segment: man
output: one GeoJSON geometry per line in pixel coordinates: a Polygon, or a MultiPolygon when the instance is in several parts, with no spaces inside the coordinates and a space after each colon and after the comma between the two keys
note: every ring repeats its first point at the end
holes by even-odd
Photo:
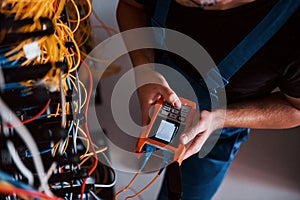
{"type": "MultiPolygon", "coordinates": [[[[182,135],[182,142],[187,148],[184,161],[181,167],[183,184],[183,199],[211,199],[221,183],[240,144],[247,136],[248,132],[245,128],[268,129],[282,129],[300,126],[300,31],[298,27],[300,20],[300,13],[299,9],[287,22],[262,49],[261,49],[231,78],[229,83],[226,87],[227,103],[227,109],[200,110],[198,122],[187,132],[182,135]],[[211,152],[204,158],[200,159],[197,154],[209,136],[216,130],[223,129],[219,140],[211,152]],[[281,92],[271,93],[277,86],[281,92]],[[221,116],[226,113],[225,119],[221,116]]],[[[213,1],[193,0],[175,0],[171,3],[167,21],[167,27],[183,33],[191,37],[206,49],[217,65],[225,56],[259,23],[275,4],[278,0],[217,0],[213,1]]],[[[119,26],[121,31],[142,27],[150,26],[150,20],[155,10],[156,0],[120,0],[117,12],[119,26]]],[[[178,97],[161,74],[149,68],[146,74],[154,79],[159,80],[161,84],[147,84],[138,89],[142,112],[144,126],[148,121],[148,111],[150,107],[158,98],[163,97],[170,103],[177,107],[181,105],[178,97]]],[[[134,66],[155,62],[152,49],[142,49],[131,52],[131,58],[134,66]]],[[[171,57],[178,67],[193,79],[197,80],[197,76],[193,72],[191,65],[171,54],[171,57]]],[[[159,199],[167,199],[166,182],[159,195],[159,199]]]]}

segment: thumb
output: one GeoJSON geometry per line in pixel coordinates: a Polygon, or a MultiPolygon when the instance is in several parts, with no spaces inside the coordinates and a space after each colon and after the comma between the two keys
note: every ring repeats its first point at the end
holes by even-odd
{"type": "Polygon", "coordinates": [[[160,89],[160,93],[161,93],[165,100],[173,106],[177,108],[180,108],[181,106],[181,102],[179,98],[174,91],[167,87],[161,87],[160,89]]]}
{"type": "Polygon", "coordinates": [[[145,126],[149,124],[150,120],[149,112],[150,108],[150,105],[149,105],[145,103],[141,105],[142,117],[142,126],[145,126]]]}

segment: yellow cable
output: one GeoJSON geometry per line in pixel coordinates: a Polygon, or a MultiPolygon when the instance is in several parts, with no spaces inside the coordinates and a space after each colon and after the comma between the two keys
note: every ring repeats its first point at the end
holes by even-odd
{"type": "Polygon", "coordinates": [[[131,180],[128,184],[128,185],[124,187],[115,194],[114,199],[114,200],[118,200],[118,196],[123,192],[127,190],[129,187],[130,189],[130,187],[133,183],[137,177],[141,172],[141,170],[138,170],[135,174],[131,180]]]}

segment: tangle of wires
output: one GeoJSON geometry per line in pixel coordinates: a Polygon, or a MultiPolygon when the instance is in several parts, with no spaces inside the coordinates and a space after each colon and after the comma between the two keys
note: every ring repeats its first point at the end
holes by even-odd
{"type": "Polygon", "coordinates": [[[82,51],[91,49],[90,38],[89,17],[92,12],[92,5],[90,0],[2,0],[0,7],[0,153],[0,199],[100,199],[99,195],[104,188],[112,188],[115,182],[115,173],[110,167],[99,164],[97,153],[104,153],[106,147],[95,147],[91,140],[87,124],[87,111],[91,95],[92,83],[88,88],[80,81],[77,71],[82,62],[89,75],[91,75],[89,68],[82,58],[82,51]]]}

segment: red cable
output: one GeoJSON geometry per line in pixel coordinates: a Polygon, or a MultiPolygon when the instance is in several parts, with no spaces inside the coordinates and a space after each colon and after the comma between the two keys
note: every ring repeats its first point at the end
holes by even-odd
{"type": "Polygon", "coordinates": [[[31,190],[27,190],[19,188],[12,186],[10,188],[8,187],[0,187],[0,193],[11,194],[17,194],[19,196],[25,195],[33,197],[36,197],[44,199],[53,200],[64,200],[61,198],[55,197],[51,197],[43,193],[41,193],[37,191],[31,190]]]}
{"type": "MultiPolygon", "coordinates": [[[[31,122],[37,119],[38,118],[46,111],[50,104],[51,100],[49,99],[47,103],[43,109],[36,115],[33,117],[23,121],[22,120],[20,124],[17,124],[17,126],[21,125],[22,123],[23,125],[31,122]]],[[[8,128],[13,128],[14,126],[10,124],[9,123],[8,128]]]]}
{"type": "MultiPolygon", "coordinates": [[[[81,62],[86,69],[88,73],[89,77],[89,86],[87,98],[85,110],[84,114],[85,116],[85,123],[84,125],[86,130],[86,134],[89,142],[90,142],[91,146],[95,159],[94,164],[90,171],[89,172],[88,174],[90,177],[95,170],[97,168],[98,160],[97,154],[93,144],[92,141],[89,131],[88,126],[88,119],[87,121],[88,115],[88,107],[90,100],[92,92],[93,83],[92,74],[86,62],[82,59],[80,59],[81,62]]],[[[81,191],[81,195],[80,200],[83,200],[83,196],[85,189],[87,178],[85,178],[82,185],[81,191]]],[[[77,56],[77,54],[74,55],[77,56]]]]}

